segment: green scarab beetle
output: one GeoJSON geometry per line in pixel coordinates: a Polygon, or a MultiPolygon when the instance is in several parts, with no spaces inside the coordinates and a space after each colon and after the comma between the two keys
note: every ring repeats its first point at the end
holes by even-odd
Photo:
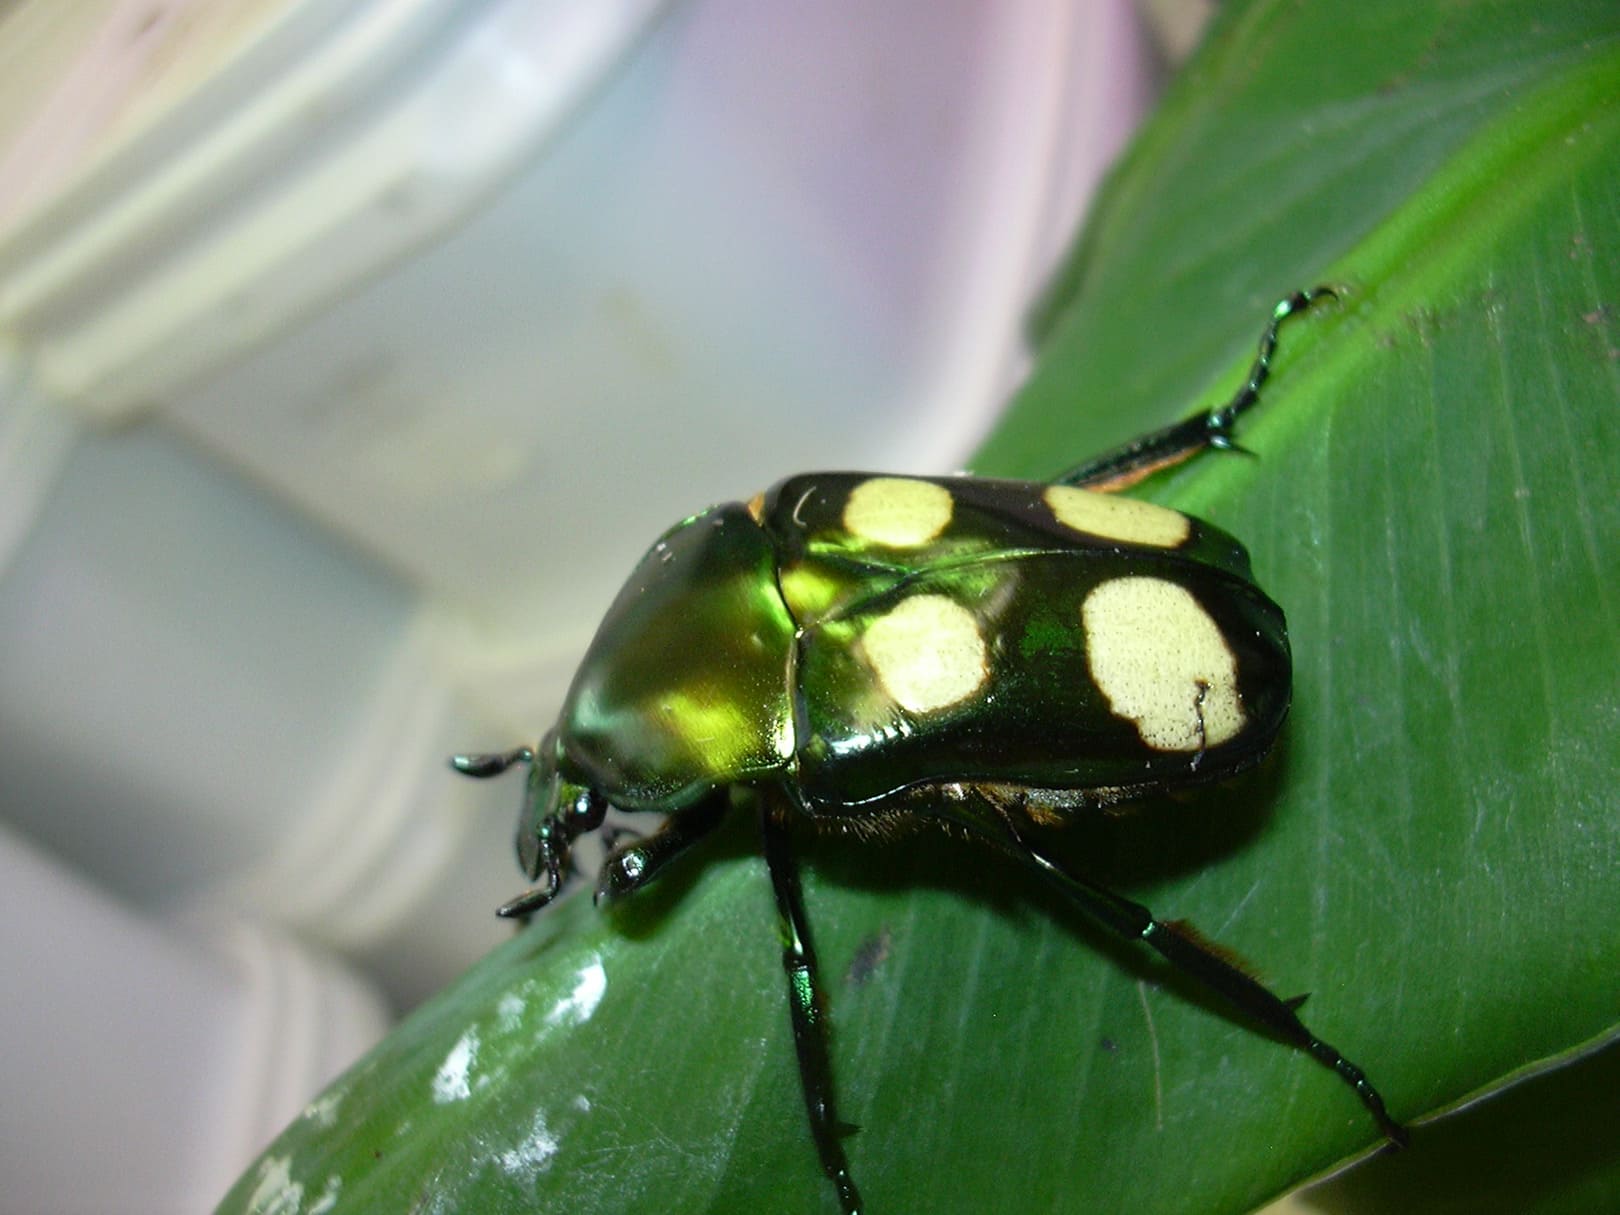
{"type": "Polygon", "coordinates": [[[1280,999],[1207,942],[1059,865],[1045,846],[1051,830],[1084,811],[1229,777],[1257,763],[1273,744],[1289,709],[1291,664],[1284,614],[1254,583],[1243,545],[1217,528],[1169,509],[1105,493],[1208,447],[1230,447],[1233,422],[1258,400],[1283,320],[1334,293],[1324,288],[1293,294],[1275,307],[1247,381],[1228,404],[1151,434],[1046,483],[959,477],[894,477],[842,472],[793,476],[749,502],[720,505],[681,522],[653,545],[610,608],[568,692],[558,723],[535,748],[454,758],[458,771],[483,778],[523,763],[530,767],[517,844],[523,869],[540,884],[499,910],[523,917],[551,902],[569,878],[571,842],[603,827],[608,808],[667,813],[660,830],[612,849],[598,874],[598,897],[637,891],[743,801],[756,807],[782,925],[792,1026],[813,1139],[846,1215],[860,1210],[836,1111],[817,971],[788,831],[794,819],[862,838],[908,820],[934,820],[1025,862],[1108,929],[1147,945],[1270,1030],[1323,1062],[1352,1086],[1391,1142],[1405,1136],[1362,1071],[1302,1025],[1294,1001],[1280,999]]]}

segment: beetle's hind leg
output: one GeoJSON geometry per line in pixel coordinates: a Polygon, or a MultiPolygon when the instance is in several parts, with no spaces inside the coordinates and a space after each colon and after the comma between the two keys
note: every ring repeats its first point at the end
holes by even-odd
{"type": "Polygon", "coordinates": [[[1280,326],[1288,317],[1306,310],[1323,299],[1338,298],[1334,289],[1318,286],[1308,291],[1298,291],[1278,302],[1259,340],[1258,350],[1245,381],[1228,402],[1128,442],[1054,478],[1055,483],[1105,491],[1123,489],[1161,469],[1178,464],[1208,447],[1240,451],[1231,436],[1237,419],[1258,401],[1261,389],[1269,376],[1280,326]]]}
{"type": "Polygon", "coordinates": [[[840,1121],[836,1110],[830,1061],[827,1022],[796,863],[780,799],[787,795],[766,793],[763,798],[761,817],[764,853],[776,897],[783,948],[782,960],[787,979],[793,1036],[810,1126],[823,1169],[838,1191],[844,1215],[859,1215],[861,1199],[850,1173],[841,1138],[857,1129],[840,1121]]]}
{"type": "Polygon", "coordinates": [[[1331,1045],[1314,1035],[1295,1013],[1304,997],[1284,1001],[1188,926],[1155,920],[1148,909],[1070,872],[1021,837],[1010,824],[1006,825],[1013,851],[1037,869],[1094,919],[1123,938],[1143,941],[1174,966],[1289,1043],[1311,1055],[1333,1071],[1353,1089],[1392,1145],[1404,1146],[1408,1132],[1389,1115],[1382,1098],[1362,1070],[1331,1045]]]}

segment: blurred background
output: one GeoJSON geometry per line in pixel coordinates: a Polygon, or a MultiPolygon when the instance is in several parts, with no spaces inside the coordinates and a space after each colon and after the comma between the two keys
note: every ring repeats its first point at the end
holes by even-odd
{"type": "Polygon", "coordinates": [[[554,717],[577,658],[629,566],[667,525],[715,501],[745,497],[787,473],[817,466],[939,472],[962,467],[1026,365],[1020,320],[1203,6],[1104,0],[915,0],[885,5],[694,0],[0,0],[0,962],[2,1212],[205,1212],[274,1132],[406,1011],[506,936],[491,910],[523,886],[510,848],[521,782],[454,779],[446,755],[534,741],[554,717]]]}

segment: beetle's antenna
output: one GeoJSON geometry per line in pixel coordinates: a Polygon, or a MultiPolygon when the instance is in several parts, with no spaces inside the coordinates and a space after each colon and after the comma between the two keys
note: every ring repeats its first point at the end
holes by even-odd
{"type": "Polygon", "coordinates": [[[517,764],[533,762],[535,755],[533,748],[522,746],[503,753],[488,753],[460,754],[452,756],[449,761],[451,768],[464,775],[480,779],[492,778],[501,774],[517,764]]]}

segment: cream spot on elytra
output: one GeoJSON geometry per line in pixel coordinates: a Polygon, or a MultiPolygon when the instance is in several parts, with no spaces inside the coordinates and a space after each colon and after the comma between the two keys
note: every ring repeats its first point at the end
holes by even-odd
{"type": "Polygon", "coordinates": [[[1188,591],[1172,582],[1152,577],[1123,577],[1101,583],[1088,594],[1081,609],[1089,671],[1115,715],[1133,722],[1144,744],[1161,751],[1198,752],[1236,736],[1246,721],[1237,682],[1236,661],[1218,625],[1188,591]]]}
{"type": "Polygon", "coordinates": [[[910,548],[926,544],[942,533],[952,518],[955,503],[948,489],[931,482],[908,478],[878,477],[863,482],[852,491],[845,505],[842,517],[844,528],[855,537],[893,548],[910,548]]]}
{"type": "Polygon", "coordinates": [[[879,683],[896,703],[912,713],[925,713],[958,703],[975,693],[989,678],[987,650],[974,613],[944,595],[922,594],[903,599],[893,610],[867,624],[858,645],[879,683]]]}
{"type": "Polygon", "coordinates": [[[1184,543],[1190,534],[1190,522],[1186,516],[1162,506],[1116,495],[1054,484],[1044,489],[1043,499],[1061,524],[1074,530],[1122,542],[1172,549],[1184,543]]]}

